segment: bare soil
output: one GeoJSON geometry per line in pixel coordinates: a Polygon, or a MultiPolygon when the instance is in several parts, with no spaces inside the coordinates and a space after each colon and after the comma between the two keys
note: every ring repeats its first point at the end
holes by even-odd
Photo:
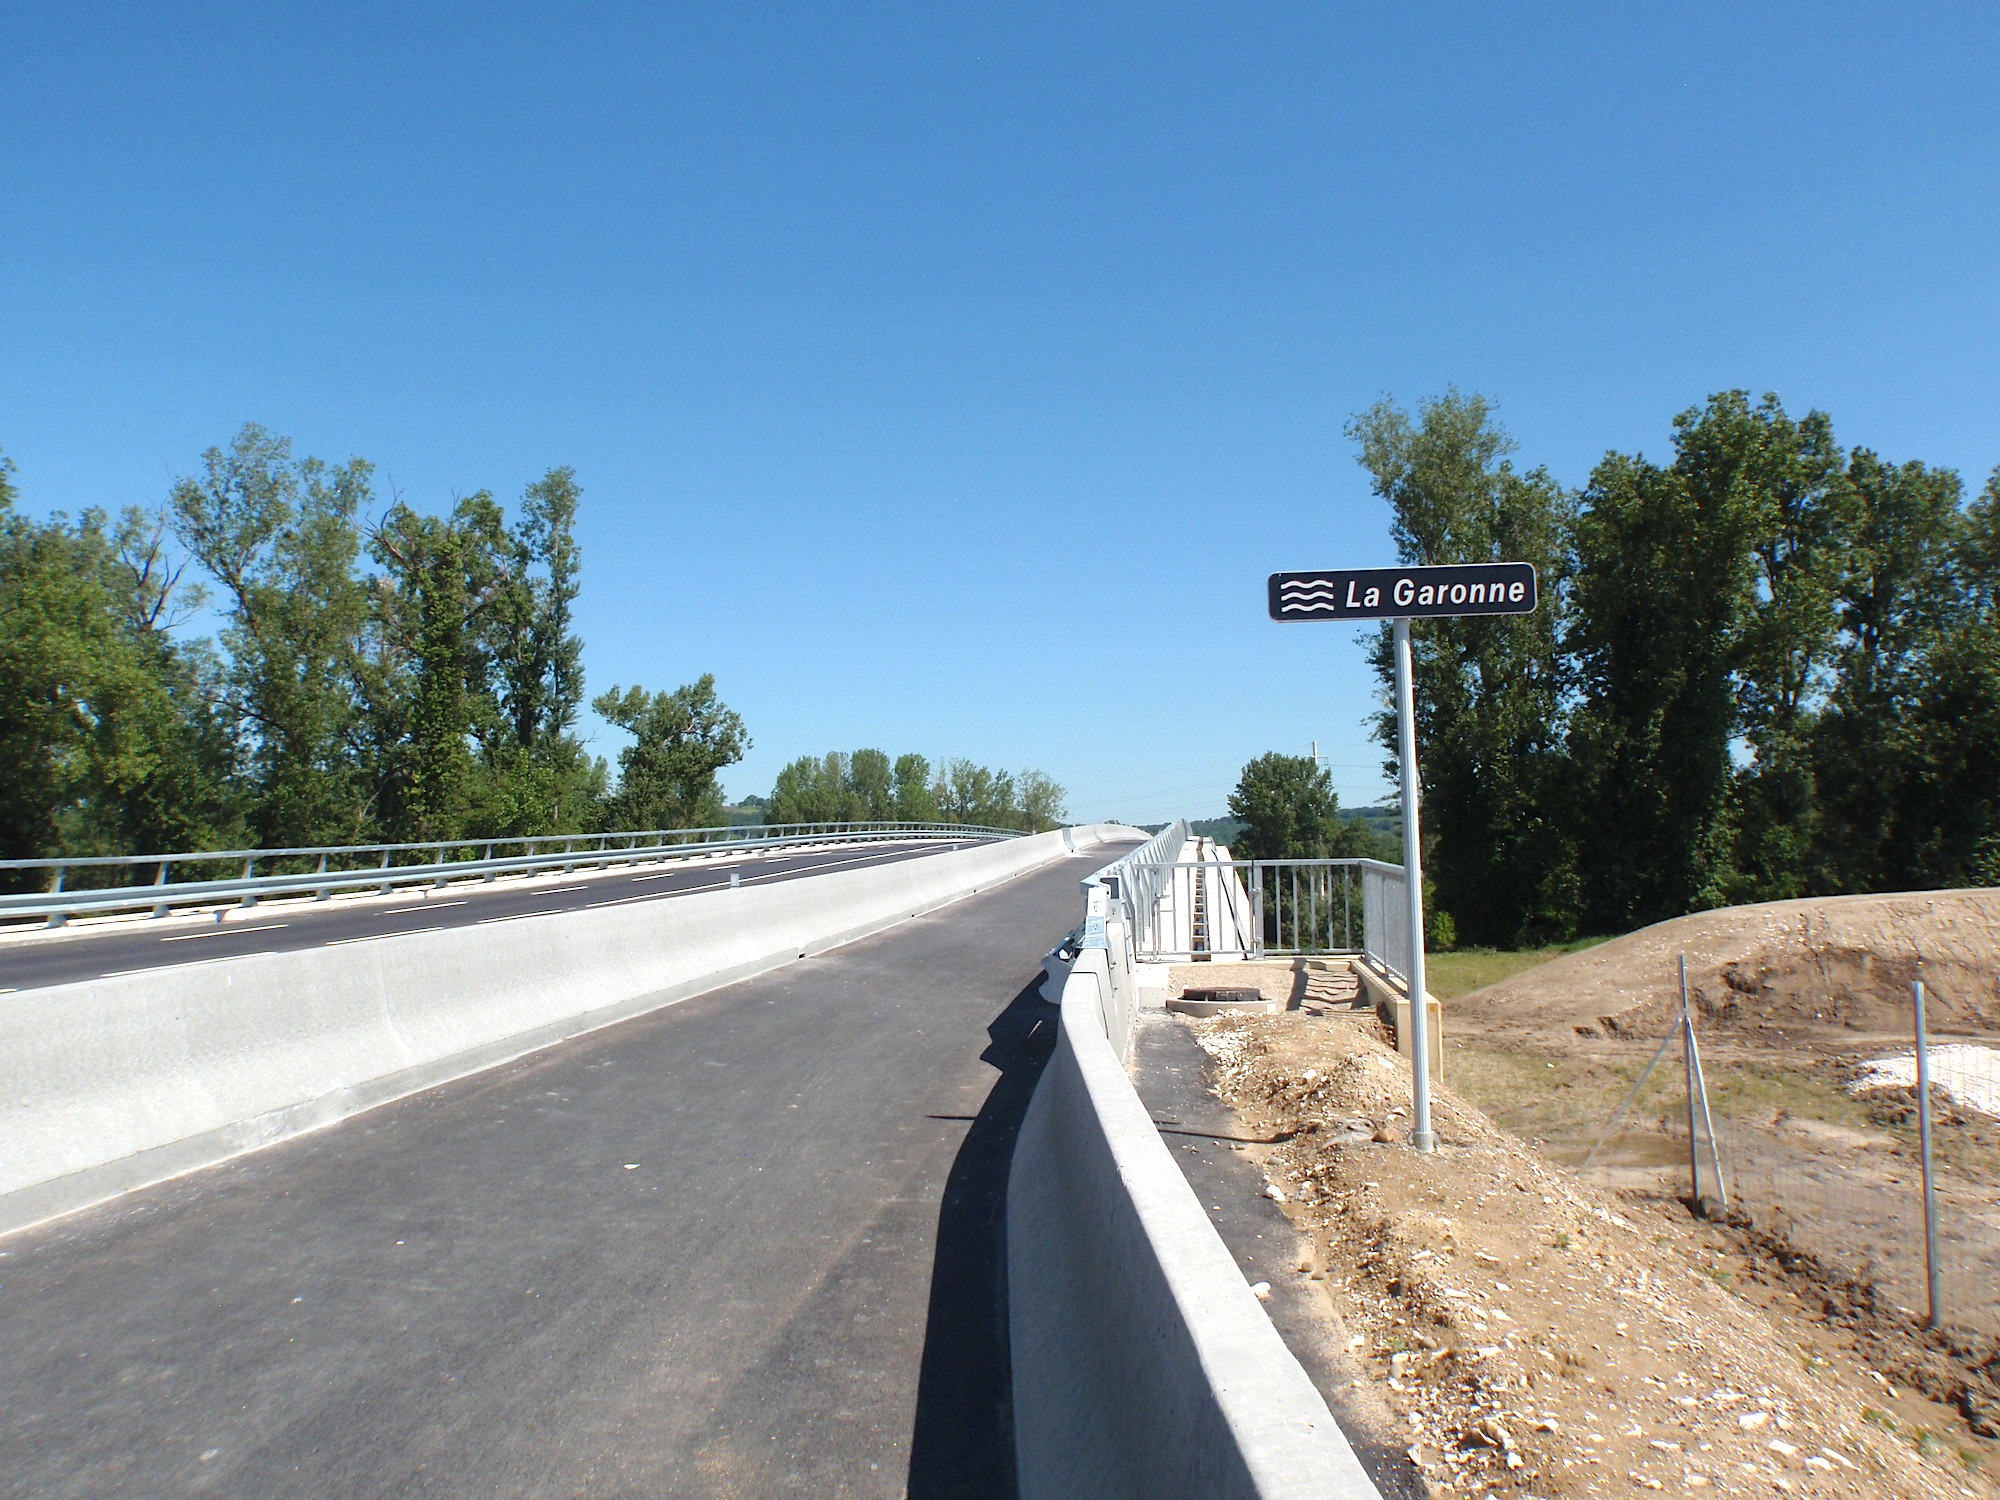
{"type": "Polygon", "coordinates": [[[1923,978],[1929,990],[1929,1023],[1939,1032],[2000,1032],[2000,890],[1960,890],[1903,895],[1818,898],[1723,909],[1665,922],[1561,958],[1492,985],[1458,1002],[1491,1033],[1659,1036],[1678,1009],[1677,959],[1686,955],[1690,992],[1704,1022],[1742,1033],[1908,1035],[1911,980],[1923,978]]]}
{"type": "Polygon", "coordinates": [[[2000,1435],[2000,1120],[1934,1095],[1934,1179],[1938,1208],[1941,1331],[1922,1327],[1927,1307],[1920,1158],[1913,1089],[1851,1091],[1867,1061],[1911,1049],[1910,981],[1925,978],[1932,1035],[2000,1047],[2000,891],[1963,891],[1787,902],[1706,913],[1657,926],[1535,968],[1450,1002],[1446,1011],[1446,1066],[1462,1094],[1556,1161],[1578,1166],[1595,1150],[1591,1181],[1664,1205],[1690,1192],[1685,1086],[1677,1047],[1615,1131],[1612,1120],[1678,1010],[1677,960],[1684,952],[1729,1202],[1708,1234],[1716,1250],[1742,1259],[1756,1282],[1797,1295],[1832,1335],[1871,1366],[1943,1403],[1970,1438],[2000,1435]]]}
{"type": "Polygon", "coordinates": [[[1609,1195],[1502,1129],[1449,1087],[1433,1095],[1441,1150],[1420,1156],[1403,1143],[1410,1104],[1408,1074],[1376,1022],[1311,1006],[1283,1015],[1191,1023],[1216,1062],[1219,1094],[1243,1116],[1272,1186],[1315,1249],[1305,1270],[1324,1283],[1351,1335],[1351,1350],[1407,1426],[1412,1456],[1438,1495],[1567,1496],[1663,1493],[1862,1497],[1993,1495],[1997,1445],[1970,1434],[1954,1413],[1884,1373],[1815,1288],[1744,1231],[1700,1222],[1667,1196],[1609,1195]]]}

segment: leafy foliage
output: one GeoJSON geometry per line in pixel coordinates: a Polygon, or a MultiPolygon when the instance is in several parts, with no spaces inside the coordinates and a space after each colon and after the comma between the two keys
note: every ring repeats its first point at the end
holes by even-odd
{"type": "Polygon", "coordinates": [[[713,674],[706,675],[670,693],[650,693],[636,686],[622,692],[616,687],[594,699],[592,707],[608,721],[633,733],[636,742],[620,753],[620,784],[610,800],[611,822],[619,828],[636,829],[719,826],[724,822],[723,803],[717,772],[740,759],[751,743],[741,718],[718,699],[713,674]]]}
{"type": "MultiPolygon", "coordinates": [[[[1621,930],[1719,903],[2000,880],[2000,470],[1968,507],[1956,473],[1840,449],[1825,413],[1792,418],[1775,397],[1726,391],[1675,418],[1671,462],[1607,453],[1580,492],[1567,494],[1543,471],[1517,474],[1487,401],[1453,391],[1409,414],[1385,401],[1349,424],[1407,564],[1526,559],[1541,571],[1545,608],[1529,618],[1418,621],[1412,630],[1428,872],[1466,939],[1509,947],[1621,930]]],[[[1393,671],[1385,633],[1374,654],[1386,695],[1393,671]]],[[[1393,749],[1394,723],[1385,710],[1377,733],[1393,749]]]]}
{"type": "Polygon", "coordinates": [[[610,810],[606,769],[572,733],[582,698],[581,642],[573,627],[581,559],[573,533],[581,492],[570,469],[553,469],[525,491],[516,525],[484,490],[433,516],[396,500],[375,521],[371,466],[294,457],[288,440],[251,424],[173,487],[162,510],[32,521],[16,511],[11,466],[0,458],[0,744],[19,770],[0,792],[0,846],[9,854],[133,853],[175,849],[432,839],[595,830],[610,810]],[[219,643],[181,636],[208,599],[196,576],[212,585],[221,622],[219,643]]]}
{"type": "Polygon", "coordinates": [[[1271,752],[1254,759],[1244,767],[1237,786],[1228,799],[1229,811],[1242,825],[1230,847],[1233,856],[1243,859],[1280,859],[1386,857],[1380,841],[1360,820],[1341,816],[1329,769],[1317,765],[1312,758],[1271,752]]]}
{"type": "MultiPolygon", "coordinates": [[[[1412,653],[1426,809],[1427,868],[1437,884],[1438,902],[1471,941],[1560,929],[1575,898],[1575,873],[1565,842],[1551,834],[1568,820],[1570,792],[1560,738],[1561,707],[1571,676],[1558,644],[1567,619],[1575,502],[1542,469],[1520,475],[1507,458],[1515,444],[1494,422],[1486,400],[1453,392],[1419,407],[1416,422],[1390,402],[1380,403],[1348,425],[1377,492],[1391,503],[1398,554],[1404,563],[1527,561],[1537,566],[1545,603],[1535,615],[1421,620],[1412,629],[1412,653]]],[[[1386,626],[1377,637],[1371,659],[1385,684],[1393,680],[1392,646],[1386,626]]],[[[1393,755],[1397,732],[1391,706],[1378,715],[1377,736],[1393,755]]]]}
{"type": "Polygon", "coordinates": [[[1063,788],[1037,770],[1014,774],[992,770],[965,759],[946,760],[934,772],[926,757],[910,753],[891,759],[881,750],[865,749],[797,759],[780,769],[765,814],[768,823],[886,820],[953,823],[1043,831],[1061,826],[1066,816],[1063,788]]]}

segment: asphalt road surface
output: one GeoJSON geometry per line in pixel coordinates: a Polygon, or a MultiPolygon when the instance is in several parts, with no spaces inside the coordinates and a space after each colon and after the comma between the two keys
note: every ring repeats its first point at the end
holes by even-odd
{"type": "Polygon", "coordinates": [[[1053,865],[879,935],[0,1241],[0,1495],[50,1500],[110,1496],[354,1497],[1004,1497],[1013,1493],[1001,1217],[1014,1132],[1052,1040],[1055,1011],[1034,998],[1041,957],[1078,919],[1078,880],[1118,852],[1106,848],[1053,865]]]}
{"type": "Polygon", "coordinates": [[[346,897],[319,904],[309,899],[221,909],[221,919],[210,913],[175,914],[157,921],[141,918],[6,938],[0,945],[0,993],[259,952],[289,951],[388,935],[653,899],[727,886],[733,873],[746,885],[919,857],[967,846],[965,842],[912,841],[812,847],[791,852],[713,857],[482,883],[469,881],[429,890],[407,886],[385,896],[346,897]]]}

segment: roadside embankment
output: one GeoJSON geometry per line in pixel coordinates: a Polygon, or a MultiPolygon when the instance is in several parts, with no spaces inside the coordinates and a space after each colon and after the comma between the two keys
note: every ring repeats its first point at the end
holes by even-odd
{"type": "Polygon", "coordinates": [[[1749,1295],[1745,1263],[1677,1205],[1607,1196],[1528,1148],[1444,1086],[1435,1092],[1440,1150],[1423,1156],[1408,1149],[1409,1072],[1371,1022],[1297,1014],[1188,1022],[1214,1059],[1218,1086],[1252,1136],[1275,1142],[1249,1148],[1316,1249],[1315,1264],[1365,1366],[1407,1426],[1413,1454],[1439,1495],[1574,1497],[1648,1493],[1818,1496],[1834,1500],[1993,1494],[1990,1444],[1937,1429],[1938,1409],[1895,1386],[1787,1295],[1749,1295]]]}

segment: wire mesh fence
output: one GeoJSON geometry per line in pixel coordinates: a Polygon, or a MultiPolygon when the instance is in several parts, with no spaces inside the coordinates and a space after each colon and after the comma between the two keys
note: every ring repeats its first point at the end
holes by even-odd
{"type": "Polygon", "coordinates": [[[1783,1255],[1808,1258],[1819,1274],[1896,1315],[1991,1335],[2000,1331],[2000,1037],[1920,1035],[1913,1003],[1907,1031],[1850,1042],[1815,1038],[1816,1045],[1743,1044],[1718,1030],[1704,1036],[1697,1006],[1676,1016],[1642,1068],[1634,1057],[1614,1072],[1628,1085],[1619,1109],[1608,1113],[1579,1160],[1571,1132],[1567,1152],[1586,1177],[1610,1187],[1668,1190],[1753,1231],[1783,1255]],[[1928,1073],[1929,1121],[1925,1121],[1919,1073],[1928,1073]]]}

